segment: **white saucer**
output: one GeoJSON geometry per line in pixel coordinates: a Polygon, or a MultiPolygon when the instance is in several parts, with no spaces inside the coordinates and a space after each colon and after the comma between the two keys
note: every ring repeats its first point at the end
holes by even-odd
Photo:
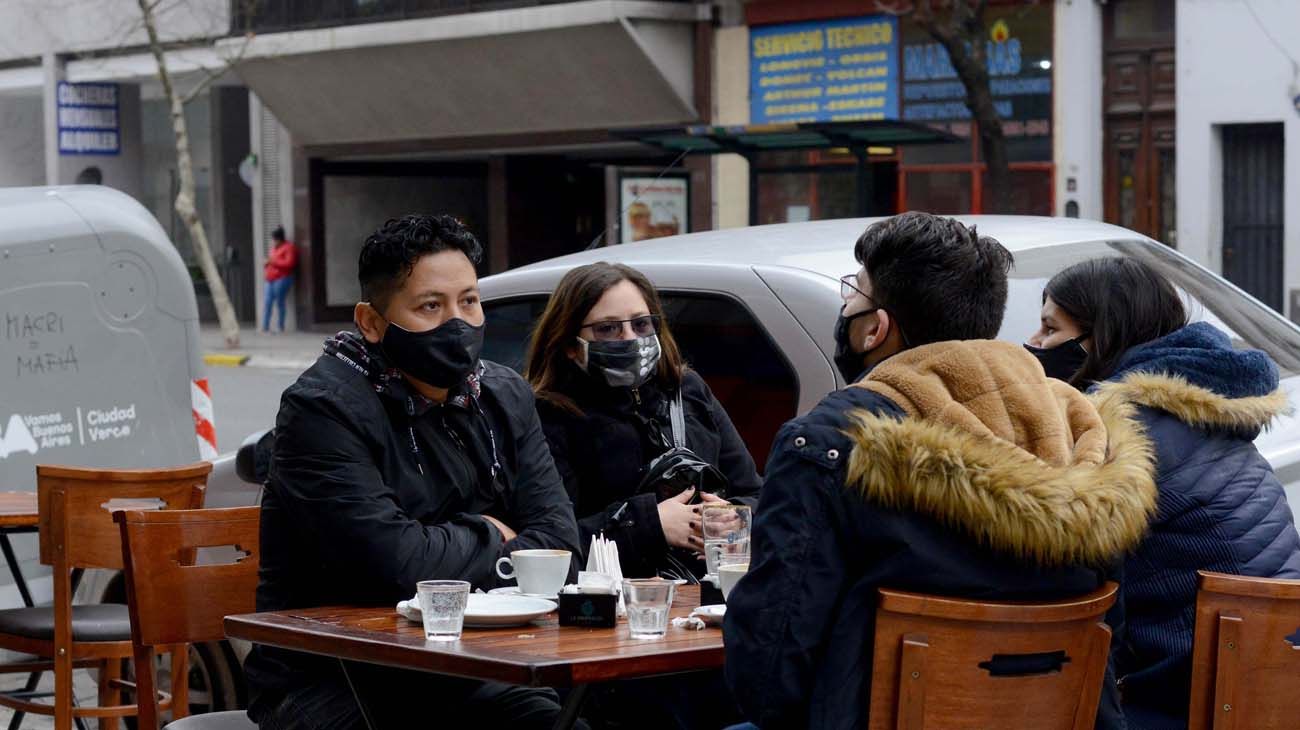
{"type": "Polygon", "coordinates": [[[519,587],[515,586],[507,586],[493,589],[486,592],[491,595],[504,595],[519,596],[549,600],[554,601],[559,597],[555,594],[548,595],[544,594],[530,594],[522,593],[519,587]]]}
{"type": "Polygon", "coordinates": [[[519,595],[506,595],[490,594],[471,594],[468,599],[463,625],[470,627],[521,626],[558,609],[554,601],[519,595]]]}
{"type": "MultiPolygon", "coordinates": [[[[464,623],[464,627],[486,627],[521,626],[556,610],[557,605],[554,601],[517,595],[509,595],[476,593],[468,595],[464,623]]],[[[401,601],[397,606],[397,612],[408,620],[416,622],[422,621],[418,600],[414,599],[408,601],[401,601]]]]}
{"type": "Polygon", "coordinates": [[[699,617],[706,625],[713,626],[721,626],[724,620],[726,608],[725,604],[702,605],[692,611],[691,616],[699,617]]]}

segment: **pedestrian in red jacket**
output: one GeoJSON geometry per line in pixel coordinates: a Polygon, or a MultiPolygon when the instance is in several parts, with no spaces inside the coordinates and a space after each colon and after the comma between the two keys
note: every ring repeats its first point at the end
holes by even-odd
{"type": "Polygon", "coordinates": [[[271,234],[273,245],[264,267],[264,272],[266,283],[266,302],[262,326],[263,332],[269,332],[272,309],[278,306],[279,312],[278,319],[279,331],[284,332],[285,311],[287,295],[293,283],[298,254],[294,243],[285,238],[285,232],[283,226],[277,226],[271,234]]]}

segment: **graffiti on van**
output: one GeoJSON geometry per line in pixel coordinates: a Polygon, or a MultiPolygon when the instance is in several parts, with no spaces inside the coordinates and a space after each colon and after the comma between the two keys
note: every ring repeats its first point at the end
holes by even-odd
{"type": "Polygon", "coordinates": [[[3,332],[6,341],[25,340],[29,350],[37,351],[17,354],[17,377],[79,371],[79,362],[73,345],[55,348],[42,347],[39,337],[64,334],[64,316],[55,311],[40,311],[42,312],[6,313],[4,317],[3,332]]]}

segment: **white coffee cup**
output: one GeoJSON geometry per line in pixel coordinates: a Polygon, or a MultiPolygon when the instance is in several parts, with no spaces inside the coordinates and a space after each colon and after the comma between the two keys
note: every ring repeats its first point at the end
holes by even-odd
{"type": "Polygon", "coordinates": [[[718,566],[718,579],[721,592],[725,601],[736,584],[748,571],[749,567],[749,563],[737,563],[718,566]]]}
{"type": "Polygon", "coordinates": [[[515,578],[521,593],[550,596],[557,595],[566,582],[572,558],[569,550],[531,549],[512,551],[509,557],[501,557],[496,563],[496,573],[503,579],[515,578]],[[511,566],[512,570],[508,573],[503,571],[503,563],[511,566]]]}

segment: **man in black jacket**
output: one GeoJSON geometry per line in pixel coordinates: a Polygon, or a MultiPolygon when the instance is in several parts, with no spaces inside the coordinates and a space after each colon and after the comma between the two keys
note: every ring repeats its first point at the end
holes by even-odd
{"type": "MultiPolygon", "coordinates": [[[[725,631],[727,680],[747,717],[765,730],[792,727],[846,730],[865,726],[870,696],[874,616],[880,587],[962,597],[1044,600],[1083,594],[1100,587],[1116,559],[1137,545],[1156,506],[1150,449],[1126,406],[1100,411],[1070,386],[1047,378],[1037,360],[1016,344],[994,341],[1005,311],[1011,255],[1000,244],[951,219],[911,212],[871,225],[856,243],[859,271],[843,278],[844,305],[836,329],[836,363],[851,386],[829,395],[809,413],[787,423],[775,438],[753,532],[751,568],[729,595],[725,631]]],[[[1097,723],[1104,728],[1123,727],[1111,682],[1097,723]]],[[[1008,718],[1007,727],[1035,727],[1035,717],[1008,718]]]]}
{"type": "MultiPolygon", "coordinates": [[[[344,332],[326,342],[325,354],[284,393],[277,421],[275,451],[263,501],[258,611],[341,604],[391,605],[413,596],[418,580],[459,579],[485,589],[496,585],[495,560],[513,550],[535,548],[579,550],[575,519],[540,428],[530,387],[510,369],[479,359],[484,322],[474,265],[481,257],[481,246],[462,224],[448,216],[409,215],[388,222],[364,242],[358,269],[364,299],[353,311],[358,333],[344,332]]],[[[471,721],[484,726],[548,727],[560,709],[554,692],[348,663],[346,676],[338,662],[257,645],[244,665],[253,695],[249,714],[263,728],[352,728],[363,722],[349,678],[381,729],[423,717],[452,726],[471,721]]]]}

